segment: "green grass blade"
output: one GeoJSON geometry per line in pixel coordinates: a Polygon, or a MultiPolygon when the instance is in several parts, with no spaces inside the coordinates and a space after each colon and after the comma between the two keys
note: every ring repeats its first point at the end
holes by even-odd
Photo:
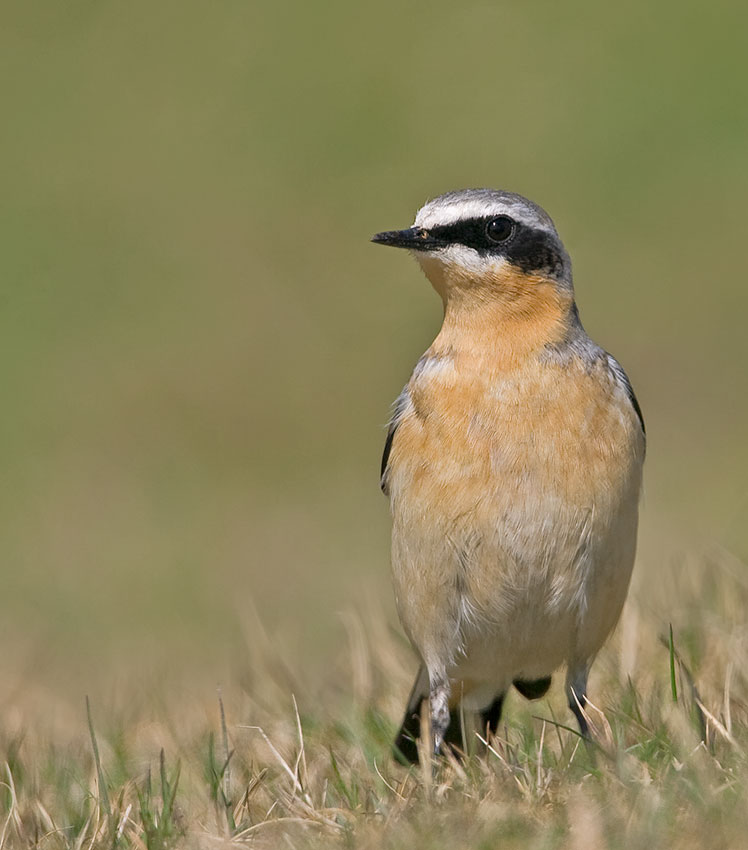
{"type": "Polygon", "coordinates": [[[677,702],[678,698],[676,676],[676,664],[672,624],[669,624],[669,649],[670,671],[670,678],[672,698],[673,702],[677,702]]]}
{"type": "Polygon", "coordinates": [[[108,818],[111,818],[112,813],[108,795],[107,786],[103,771],[96,737],[93,724],[89,697],[87,695],[85,699],[86,703],[87,718],[96,768],[100,803],[108,818]]]}

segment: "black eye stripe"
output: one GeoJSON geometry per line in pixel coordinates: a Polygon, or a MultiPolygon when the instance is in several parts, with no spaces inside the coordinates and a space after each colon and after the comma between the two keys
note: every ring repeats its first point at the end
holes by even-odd
{"type": "Polygon", "coordinates": [[[565,263],[563,250],[558,239],[553,233],[530,226],[514,220],[514,228],[510,237],[500,243],[489,239],[486,230],[489,223],[495,220],[497,215],[477,218],[460,220],[451,224],[435,226],[427,229],[430,238],[435,247],[445,247],[451,244],[460,244],[475,250],[479,255],[503,257],[526,273],[537,272],[553,276],[562,275],[565,263]]]}
{"type": "Polygon", "coordinates": [[[486,226],[494,217],[483,217],[471,219],[465,219],[446,225],[438,225],[428,229],[429,236],[443,244],[461,244],[479,251],[483,252],[494,247],[494,243],[489,242],[486,236],[486,226]]]}

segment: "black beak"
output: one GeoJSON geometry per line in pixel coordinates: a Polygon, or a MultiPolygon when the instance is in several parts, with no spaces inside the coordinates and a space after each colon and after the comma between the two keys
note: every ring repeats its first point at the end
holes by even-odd
{"type": "Polygon", "coordinates": [[[404,230],[382,232],[373,236],[371,241],[375,243],[389,246],[423,251],[435,249],[438,245],[437,240],[431,237],[428,231],[422,228],[412,227],[404,230]]]}

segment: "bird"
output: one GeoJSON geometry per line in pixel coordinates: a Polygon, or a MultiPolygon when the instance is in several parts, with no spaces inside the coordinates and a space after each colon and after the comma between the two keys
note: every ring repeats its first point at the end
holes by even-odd
{"type": "Polygon", "coordinates": [[[581,324],[573,287],[571,261],[551,218],[541,207],[517,193],[482,188],[447,192],[422,205],[410,228],[376,233],[373,243],[409,250],[442,300],[444,312],[440,330],[393,405],[381,463],[381,487],[389,500],[392,524],[391,563],[397,612],[421,663],[393,751],[400,762],[418,762],[421,730],[430,730],[429,757],[450,749],[464,755],[470,730],[463,718],[473,717],[484,735],[496,735],[509,688],[532,700],[545,695],[557,670],[566,668],[565,693],[582,735],[588,741],[587,684],[591,665],[621,615],[634,563],[646,436],[641,409],[628,378],[618,361],[589,337],[581,324]]]}

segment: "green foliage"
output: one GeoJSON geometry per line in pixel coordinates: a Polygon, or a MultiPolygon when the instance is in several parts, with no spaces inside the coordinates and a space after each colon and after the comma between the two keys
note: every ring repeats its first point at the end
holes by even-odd
{"type": "Polygon", "coordinates": [[[165,850],[172,846],[182,831],[177,819],[175,805],[181,767],[179,763],[170,777],[167,771],[165,755],[162,748],[159,759],[160,796],[153,791],[150,767],[143,786],[137,788],[137,795],[144,842],[148,850],[165,850]]]}

